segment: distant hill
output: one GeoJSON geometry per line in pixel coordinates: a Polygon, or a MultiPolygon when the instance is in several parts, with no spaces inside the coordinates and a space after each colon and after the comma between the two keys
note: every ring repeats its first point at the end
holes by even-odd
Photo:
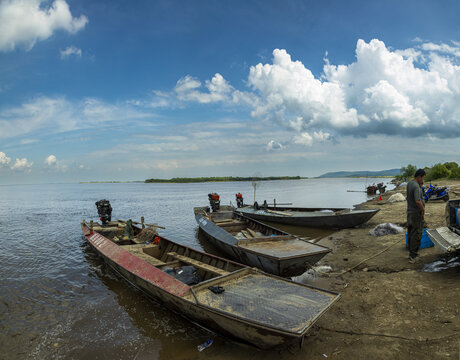
{"type": "Polygon", "coordinates": [[[332,178],[353,177],[386,177],[386,176],[390,177],[395,176],[400,174],[400,169],[388,169],[390,170],[374,171],[347,171],[329,172],[319,176],[319,178],[332,178]]]}

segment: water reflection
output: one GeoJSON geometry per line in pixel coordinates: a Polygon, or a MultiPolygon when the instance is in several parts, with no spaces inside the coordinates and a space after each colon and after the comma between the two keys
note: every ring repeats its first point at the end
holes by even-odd
{"type": "Polygon", "coordinates": [[[192,323],[187,319],[167,308],[155,299],[150,297],[120,276],[117,272],[104,262],[102,258],[94,253],[89,245],[84,248],[85,256],[92,271],[108,290],[115,294],[116,300],[129,317],[131,324],[146,338],[142,340],[143,346],[138,346],[137,359],[148,358],[166,359],[187,357],[196,354],[196,345],[210,337],[216,339],[217,335],[192,323]]]}

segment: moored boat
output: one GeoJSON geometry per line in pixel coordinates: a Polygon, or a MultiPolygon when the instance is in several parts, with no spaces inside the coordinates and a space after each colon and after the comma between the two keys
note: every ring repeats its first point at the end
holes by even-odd
{"type": "Polygon", "coordinates": [[[261,348],[267,348],[278,345],[286,341],[302,340],[315,321],[341,296],[337,293],[294,282],[261,272],[238,263],[196,250],[169,240],[157,234],[155,228],[147,227],[142,223],[143,228],[132,225],[131,221],[110,221],[110,217],[105,219],[100,223],[88,223],[83,221],[81,225],[84,236],[90,245],[110,266],[131,283],[172,310],[203,326],[223,334],[254,345],[261,348]]]}
{"type": "Polygon", "coordinates": [[[206,237],[219,249],[231,258],[247,265],[259,268],[266,272],[285,277],[297,276],[305,272],[327,254],[331,249],[299,238],[286,232],[272,227],[235,212],[233,207],[222,206],[216,211],[210,212],[209,207],[194,207],[196,221],[206,237]]]}
{"type": "Polygon", "coordinates": [[[377,213],[380,209],[362,210],[355,210],[344,208],[312,208],[269,206],[262,207],[244,206],[235,210],[250,218],[262,221],[308,227],[337,229],[350,228],[360,225],[366,222],[377,213]]]}

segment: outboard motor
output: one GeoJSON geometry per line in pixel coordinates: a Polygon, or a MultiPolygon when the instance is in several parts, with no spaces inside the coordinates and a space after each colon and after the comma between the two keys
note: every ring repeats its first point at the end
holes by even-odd
{"type": "Polygon", "coordinates": [[[238,208],[239,208],[243,207],[243,197],[241,193],[237,193],[236,196],[236,203],[238,208]]]}
{"type": "Polygon", "coordinates": [[[111,220],[112,207],[111,206],[109,201],[104,199],[105,200],[100,200],[95,203],[97,207],[98,213],[99,216],[103,226],[107,225],[111,220]]]}
{"type": "Polygon", "coordinates": [[[209,193],[208,196],[211,208],[213,212],[217,212],[219,210],[220,206],[220,196],[216,193],[209,193]]]}

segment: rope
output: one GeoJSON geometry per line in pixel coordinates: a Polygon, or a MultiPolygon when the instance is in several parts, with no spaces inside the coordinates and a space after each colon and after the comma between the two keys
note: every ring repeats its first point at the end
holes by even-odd
{"type": "Polygon", "coordinates": [[[384,337],[400,339],[410,341],[417,341],[422,342],[433,341],[437,341],[442,340],[456,336],[458,336],[458,334],[452,334],[436,338],[422,338],[424,339],[407,337],[378,333],[367,333],[359,332],[344,330],[338,330],[322,327],[320,325],[320,329],[328,331],[346,334],[350,335],[367,336],[384,337]]]}
{"type": "Polygon", "coordinates": [[[334,273],[329,272],[325,272],[318,270],[310,264],[307,261],[306,264],[307,266],[314,271],[322,275],[329,276],[339,276],[351,271],[363,263],[378,256],[387,251],[392,247],[398,243],[400,243],[399,239],[386,248],[376,254],[373,255],[363,260],[351,267],[343,271],[334,273]]]}

